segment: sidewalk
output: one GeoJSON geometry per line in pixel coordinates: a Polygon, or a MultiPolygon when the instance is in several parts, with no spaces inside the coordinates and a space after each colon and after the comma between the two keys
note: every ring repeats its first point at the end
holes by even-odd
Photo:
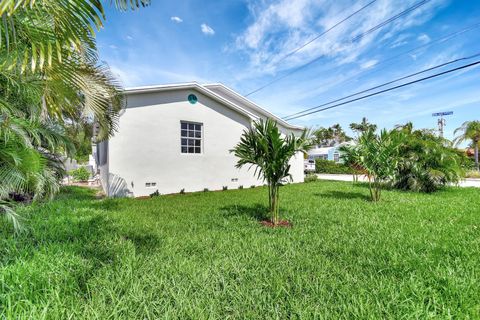
{"type": "MultiPolygon", "coordinates": [[[[317,174],[318,178],[322,180],[348,181],[354,182],[353,181],[353,175],[343,174],[317,174]]],[[[466,179],[461,181],[458,186],[463,187],[475,187],[480,188],[480,179],[474,179],[468,178],[466,179]]],[[[368,181],[366,177],[364,176],[358,176],[358,181],[364,181],[364,182],[368,181]]]]}

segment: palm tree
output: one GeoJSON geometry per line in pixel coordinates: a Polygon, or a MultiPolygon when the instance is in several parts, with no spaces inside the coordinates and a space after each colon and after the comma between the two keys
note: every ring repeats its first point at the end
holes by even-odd
{"type": "MultiPolygon", "coordinates": [[[[62,0],[1,0],[0,5],[0,78],[0,179],[0,214],[15,219],[12,209],[12,200],[19,198],[31,198],[35,200],[51,197],[58,189],[62,171],[60,153],[72,155],[71,139],[65,132],[66,127],[87,119],[94,119],[100,126],[99,138],[104,139],[114,134],[119,113],[124,104],[120,85],[111,74],[107,66],[99,62],[95,39],[95,29],[101,28],[105,19],[104,8],[100,0],[82,0],[78,1],[62,0]]],[[[149,0],[115,0],[115,5],[122,10],[147,5],[149,0]]]]}
{"type": "Polygon", "coordinates": [[[272,119],[262,120],[253,123],[252,127],[244,131],[238,144],[231,151],[239,159],[235,167],[240,168],[246,165],[255,169],[255,174],[257,178],[262,179],[267,182],[269,193],[269,209],[271,216],[271,220],[274,225],[278,224],[279,220],[279,188],[285,179],[291,179],[289,162],[297,153],[301,152],[305,153],[313,145],[306,130],[297,138],[293,133],[284,137],[279,130],[276,123],[272,119]]]}
{"type": "Polygon", "coordinates": [[[404,125],[400,125],[396,126],[396,130],[402,132],[404,138],[400,147],[399,152],[401,156],[395,173],[394,186],[399,189],[426,192],[432,192],[449,183],[458,182],[462,174],[460,163],[461,159],[450,141],[436,135],[433,130],[414,130],[413,124],[410,122],[404,125]]]}
{"type": "Polygon", "coordinates": [[[378,202],[381,197],[381,189],[384,184],[394,179],[395,170],[399,161],[399,149],[402,138],[402,134],[397,131],[390,131],[382,130],[379,134],[375,134],[373,128],[371,128],[362,134],[358,139],[358,143],[353,146],[346,146],[341,150],[345,150],[347,155],[351,156],[354,164],[362,168],[366,174],[369,182],[369,189],[372,202],[378,202]]]}
{"type": "Polygon", "coordinates": [[[318,145],[323,146],[327,146],[329,147],[346,141],[350,141],[351,139],[344,131],[340,124],[335,124],[328,128],[321,127],[317,129],[314,133],[315,138],[318,145]]]}
{"type": "Polygon", "coordinates": [[[359,135],[371,129],[371,130],[376,131],[377,127],[377,125],[369,123],[367,118],[365,117],[363,117],[361,122],[359,123],[351,123],[350,125],[350,129],[355,132],[359,135]]]}
{"type": "Polygon", "coordinates": [[[474,150],[475,166],[477,171],[480,171],[479,162],[479,155],[480,133],[480,121],[466,121],[458,128],[454,132],[455,136],[458,134],[454,140],[454,144],[457,146],[464,141],[471,140],[475,151],[474,150]]]}

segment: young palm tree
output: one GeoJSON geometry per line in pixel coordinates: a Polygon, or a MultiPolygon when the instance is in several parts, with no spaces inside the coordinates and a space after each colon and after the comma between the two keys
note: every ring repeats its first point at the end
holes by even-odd
{"type": "Polygon", "coordinates": [[[373,128],[370,128],[360,136],[356,145],[352,146],[346,146],[342,149],[351,157],[353,162],[364,170],[368,179],[371,199],[374,202],[378,202],[381,197],[381,191],[384,184],[394,179],[395,171],[400,158],[398,152],[402,138],[402,134],[397,131],[390,131],[382,130],[379,134],[375,134],[373,128]]]}
{"type": "Polygon", "coordinates": [[[479,162],[479,156],[480,134],[480,121],[467,121],[462,124],[462,126],[458,128],[454,131],[455,135],[459,134],[454,140],[455,145],[457,146],[464,141],[471,140],[475,151],[474,150],[475,166],[477,171],[480,171],[479,162]]]}
{"type": "Polygon", "coordinates": [[[297,153],[301,152],[305,153],[313,146],[312,142],[306,130],[298,138],[293,134],[283,136],[274,121],[269,119],[254,122],[251,128],[244,131],[239,143],[231,151],[239,158],[236,167],[240,168],[246,165],[254,168],[256,177],[267,182],[269,193],[269,209],[271,216],[271,221],[275,226],[279,221],[279,188],[285,179],[291,179],[289,162],[297,153]]]}

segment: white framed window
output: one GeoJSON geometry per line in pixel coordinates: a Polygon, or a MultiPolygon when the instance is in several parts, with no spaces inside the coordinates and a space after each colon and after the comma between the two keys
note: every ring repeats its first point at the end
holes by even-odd
{"type": "Polygon", "coordinates": [[[156,182],[146,182],[145,185],[147,188],[156,187],[156,182]]]}
{"type": "Polygon", "coordinates": [[[201,154],[202,152],[203,124],[191,122],[181,121],[181,153],[190,154],[201,154]]]}
{"type": "Polygon", "coordinates": [[[333,157],[334,155],[334,162],[338,163],[340,159],[340,154],[338,153],[334,153],[333,157]]]}

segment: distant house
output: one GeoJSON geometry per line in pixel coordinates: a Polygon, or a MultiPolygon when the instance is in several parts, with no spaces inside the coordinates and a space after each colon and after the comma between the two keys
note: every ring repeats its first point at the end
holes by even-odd
{"type": "Polygon", "coordinates": [[[341,146],[345,145],[349,145],[353,143],[354,142],[345,142],[339,144],[335,146],[327,147],[318,146],[315,148],[311,149],[308,153],[308,159],[314,160],[316,159],[320,159],[333,161],[336,163],[342,162],[340,157],[341,153],[339,149],[341,146]]]}
{"type": "MultiPolygon", "coordinates": [[[[197,83],[185,83],[125,89],[128,104],[120,118],[118,132],[110,140],[98,143],[95,155],[103,188],[109,196],[146,196],[158,190],[162,194],[205,190],[220,190],[224,187],[237,188],[241,186],[261,185],[264,183],[254,177],[254,169],[243,168],[239,169],[235,168],[237,159],[230,151],[238,142],[244,130],[248,129],[254,120],[270,118],[276,121],[281,131],[285,134],[293,133],[297,135],[301,134],[303,128],[289,124],[237,93],[221,84],[202,85],[197,83]]],[[[303,154],[297,154],[291,161],[291,172],[294,182],[303,182],[303,154]]]]}

